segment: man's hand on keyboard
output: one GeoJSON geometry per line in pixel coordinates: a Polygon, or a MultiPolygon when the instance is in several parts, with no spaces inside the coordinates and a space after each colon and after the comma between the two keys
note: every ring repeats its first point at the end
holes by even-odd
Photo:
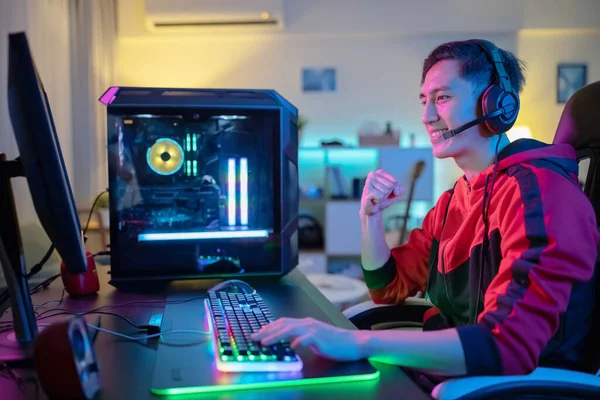
{"type": "Polygon", "coordinates": [[[299,347],[310,347],[314,353],[322,357],[337,361],[354,361],[364,358],[362,342],[364,341],[360,331],[343,329],[332,326],[312,318],[299,319],[289,318],[281,318],[263,327],[251,337],[254,341],[259,341],[266,346],[276,344],[280,341],[289,341],[293,350],[299,347]]]}

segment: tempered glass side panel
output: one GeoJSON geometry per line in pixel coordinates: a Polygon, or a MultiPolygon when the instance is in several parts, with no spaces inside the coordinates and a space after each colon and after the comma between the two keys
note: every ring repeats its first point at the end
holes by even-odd
{"type": "Polygon", "coordinates": [[[119,273],[131,276],[226,276],[230,274],[258,274],[280,269],[280,246],[269,244],[277,240],[276,211],[275,202],[280,190],[274,186],[274,169],[279,163],[280,117],[279,110],[209,109],[196,110],[111,108],[109,112],[108,148],[111,219],[111,252],[119,273]]]}

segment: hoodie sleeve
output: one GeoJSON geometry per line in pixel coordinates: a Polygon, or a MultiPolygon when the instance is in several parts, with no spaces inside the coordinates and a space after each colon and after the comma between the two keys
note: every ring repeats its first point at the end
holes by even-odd
{"type": "Polygon", "coordinates": [[[516,182],[514,194],[510,195],[497,206],[496,211],[502,239],[501,246],[502,259],[498,272],[485,293],[483,312],[479,315],[477,324],[458,328],[465,355],[468,375],[516,375],[529,373],[537,367],[541,353],[558,330],[560,316],[566,310],[573,284],[591,279],[597,255],[597,247],[600,237],[594,212],[588,200],[577,186],[566,179],[558,179],[555,172],[521,166],[511,172],[516,182]]]}
{"type": "Polygon", "coordinates": [[[382,267],[371,271],[363,270],[364,278],[374,302],[378,304],[400,304],[407,298],[425,289],[428,275],[428,266],[431,248],[434,237],[434,228],[437,224],[439,209],[445,209],[450,197],[447,191],[440,198],[434,208],[429,211],[425,217],[421,228],[414,229],[410,232],[407,243],[393,248],[389,259],[382,267]]]}

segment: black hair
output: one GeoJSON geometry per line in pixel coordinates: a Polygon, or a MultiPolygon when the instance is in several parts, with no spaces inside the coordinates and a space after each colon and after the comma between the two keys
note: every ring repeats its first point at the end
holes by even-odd
{"type": "MultiPolygon", "coordinates": [[[[448,42],[440,45],[433,50],[424,61],[423,66],[421,83],[422,85],[428,72],[435,64],[443,60],[457,60],[461,62],[461,67],[459,74],[462,78],[468,81],[473,85],[474,95],[477,99],[482,94],[485,89],[497,80],[495,69],[489,58],[482,48],[471,40],[448,42]]],[[[525,85],[525,74],[526,64],[512,53],[508,51],[498,48],[503,60],[507,74],[516,93],[520,93],[525,85]]]]}

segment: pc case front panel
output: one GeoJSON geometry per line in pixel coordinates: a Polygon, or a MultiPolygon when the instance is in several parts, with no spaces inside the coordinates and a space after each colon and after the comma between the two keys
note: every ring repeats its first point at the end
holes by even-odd
{"type": "Polygon", "coordinates": [[[109,112],[109,160],[111,220],[111,251],[120,275],[126,277],[186,277],[281,273],[281,250],[278,242],[280,226],[276,226],[275,204],[278,193],[274,171],[280,162],[278,148],[280,110],[240,110],[208,109],[198,111],[121,108],[109,112]]]}

